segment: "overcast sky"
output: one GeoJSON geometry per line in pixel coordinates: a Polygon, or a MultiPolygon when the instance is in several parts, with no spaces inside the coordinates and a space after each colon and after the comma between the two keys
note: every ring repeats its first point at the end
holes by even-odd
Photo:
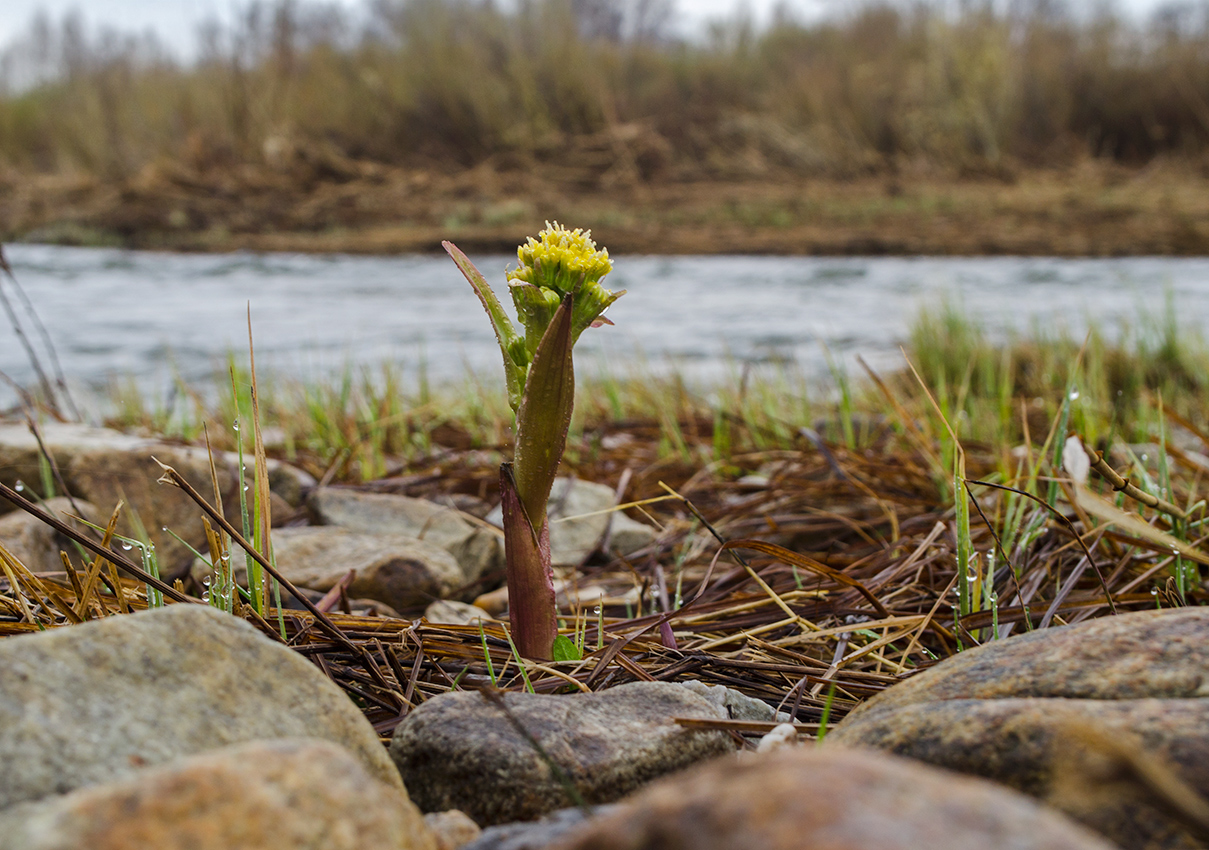
{"type": "MultiPolygon", "coordinates": [[[[0,0],[0,48],[6,46],[26,30],[37,9],[45,9],[55,20],[74,8],[80,10],[89,26],[104,25],[128,31],[152,30],[168,45],[178,52],[189,53],[194,45],[194,33],[199,22],[209,18],[226,18],[234,7],[242,5],[235,0],[0,0]]],[[[734,15],[742,5],[759,20],[765,19],[778,0],[676,0],[681,26],[689,30],[699,29],[706,20],[734,15]]],[[[804,17],[815,16],[828,9],[843,8],[850,0],[788,0],[788,5],[804,17]]],[[[1143,15],[1160,5],[1164,0],[1116,0],[1117,7],[1130,13],[1143,15]]],[[[336,0],[346,5],[359,6],[362,0],[336,0]]]]}

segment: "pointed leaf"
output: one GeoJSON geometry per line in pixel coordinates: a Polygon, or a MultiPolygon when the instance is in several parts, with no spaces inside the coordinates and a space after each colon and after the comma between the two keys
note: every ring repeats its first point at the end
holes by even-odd
{"type": "Polygon", "coordinates": [[[564,449],[574,402],[574,377],[572,357],[572,318],[573,296],[568,294],[563,300],[537,348],[529,373],[518,412],[515,457],[515,475],[519,496],[534,527],[541,527],[545,522],[547,501],[564,449]]]}
{"type": "Polygon", "coordinates": [[[535,531],[518,493],[512,464],[503,463],[500,470],[501,503],[505,536],[505,550],[510,622],[518,650],[523,657],[546,660],[550,658],[557,632],[556,602],[550,565],[549,526],[544,522],[539,533],[535,531]]]}
{"type": "Polygon", "coordinates": [[[507,390],[510,404],[514,410],[518,408],[524,376],[524,366],[515,361],[513,352],[519,348],[517,344],[520,339],[508,315],[486,279],[465,254],[451,242],[443,240],[442,245],[474,289],[490,318],[503,356],[507,390]]]}
{"type": "Polygon", "coordinates": [[[576,342],[582,332],[602,318],[602,313],[618,299],[625,294],[625,290],[610,292],[598,284],[593,284],[580,287],[575,293],[576,298],[573,322],[572,342],[576,342]]]}
{"type": "Polygon", "coordinates": [[[564,635],[559,635],[554,639],[552,650],[553,661],[577,661],[582,660],[582,654],[579,649],[571,639],[564,635]]]}

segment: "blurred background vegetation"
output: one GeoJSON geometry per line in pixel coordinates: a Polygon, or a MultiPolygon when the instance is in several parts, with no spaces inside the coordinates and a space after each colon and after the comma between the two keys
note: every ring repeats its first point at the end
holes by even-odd
{"type": "Polygon", "coordinates": [[[1004,4],[864,3],[826,21],[803,25],[784,14],[760,31],[741,19],[713,26],[705,39],[690,42],[667,36],[672,5],[664,0],[522,0],[511,9],[484,0],[379,0],[354,12],[335,6],[283,0],[245,5],[234,26],[204,28],[195,61],[180,63],[150,37],[87,32],[78,18],[39,19],[0,63],[0,168],[21,173],[82,173],[125,179],[160,159],[201,170],[278,164],[300,156],[334,172],[368,163],[457,170],[489,162],[500,168],[581,166],[594,153],[606,169],[637,171],[641,179],[750,176],[782,171],[833,176],[930,171],[997,175],[1021,167],[1062,166],[1090,156],[1136,166],[1169,155],[1201,162],[1209,142],[1209,7],[1171,6],[1139,25],[1109,11],[1076,16],[1049,0],[1004,4]]]}

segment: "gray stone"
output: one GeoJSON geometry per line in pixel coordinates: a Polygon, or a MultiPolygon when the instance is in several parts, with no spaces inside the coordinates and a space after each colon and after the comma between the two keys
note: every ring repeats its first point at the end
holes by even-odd
{"type": "Polygon", "coordinates": [[[0,808],[123,778],[141,768],[244,741],[289,737],[323,738],[347,749],[377,778],[398,787],[400,780],[371,726],[349,698],[310,662],[241,621],[208,606],[181,604],[0,641],[0,764],[0,808]]]}
{"type": "MultiPolygon", "coordinates": [[[[292,508],[302,507],[309,492],[318,486],[318,481],[307,472],[289,464],[272,458],[266,458],[266,467],[270,490],[292,508]]],[[[245,455],[245,463],[253,472],[255,468],[254,459],[245,455]]],[[[226,458],[231,459],[231,453],[225,453],[226,458]]]]}
{"type": "Polygon", "coordinates": [[[439,600],[432,603],[425,609],[424,616],[431,624],[471,625],[483,622],[488,622],[493,619],[488,612],[474,605],[452,600],[439,600]]]}
{"type": "Polygon", "coordinates": [[[849,721],[868,713],[906,705],[950,699],[987,699],[1009,697],[1051,697],[1096,699],[1193,698],[1209,697],[1209,608],[1184,608],[1145,611],[1101,618],[1077,625],[1033,631],[962,652],[868,700],[848,716],[849,721]]]}
{"type": "MultiPolygon", "coordinates": [[[[81,425],[53,422],[45,422],[39,426],[44,441],[60,468],[65,471],[68,463],[76,454],[98,451],[128,452],[143,449],[153,444],[153,440],[124,434],[110,429],[81,425]]],[[[41,479],[40,450],[36,439],[24,422],[0,423],[0,481],[13,488],[19,482],[37,486],[41,479]]],[[[0,509],[7,511],[11,509],[7,502],[0,500],[0,509]]]]}
{"type": "Polygon", "coordinates": [[[459,850],[482,836],[482,829],[464,813],[457,810],[451,810],[446,812],[430,813],[423,816],[424,821],[434,835],[437,850],[459,850]]]}
{"type": "Polygon", "coordinates": [[[1112,845],[1066,818],[1003,786],[882,754],[832,747],[801,747],[749,759],[723,758],[662,780],[629,799],[610,815],[593,819],[565,839],[549,846],[549,850],[798,850],[805,848],[866,850],[1112,850],[1112,845]]]}
{"type": "Polygon", "coordinates": [[[557,841],[565,837],[591,817],[603,816],[618,809],[616,804],[589,807],[588,812],[577,808],[561,809],[535,821],[504,824],[489,827],[483,831],[480,838],[464,846],[461,850],[544,850],[557,841]]]}
{"type": "MultiPolygon", "coordinates": [[[[504,695],[505,705],[567,775],[588,804],[612,802],[655,777],[732,749],[731,739],[725,732],[686,729],[673,722],[673,717],[719,718],[723,716],[708,702],[684,688],[670,683],[633,683],[597,693],[552,696],[515,693],[504,695]]],[[[479,693],[457,691],[433,697],[409,714],[395,730],[390,751],[416,802],[424,812],[459,808],[482,825],[532,819],[568,805],[568,794],[541,757],[498,707],[479,693]]]]}
{"type": "MultiPolygon", "coordinates": [[[[137,537],[135,517],[156,547],[161,575],[169,579],[185,574],[192,559],[191,551],[165,530],[170,529],[197,549],[206,548],[200,510],[179,487],[157,483],[163,472],[153,458],[173,467],[208,500],[214,500],[209,457],[204,448],[191,448],[86,425],[49,422],[40,426],[44,443],[58,465],[70,493],[93,504],[106,519],[120,500],[126,505],[117,533],[137,537]]],[[[1,423],[0,428],[0,480],[12,487],[20,480],[30,487],[40,481],[40,451],[36,440],[24,423],[1,423]]],[[[240,477],[236,453],[216,452],[215,466],[227,518],[238,522],[240,477]]],[[[275,515],[283,515],[290,497],[298,499],[308,475],[271,459],[267,466],[271,485],[282,489],[273,493],[275,515]]],[[[0,513],[9,509],[8,502],[0,498],[0,513]]],[[[249,472],[255,468],[251,458],[244,456],[249,472]]]]}
{"type": "Polygon", "coordinates": [[[185,757],[157,767],[141,770],[126,778],[21,805],[0,812],[0,850],[228,850],[233,847],[260,850],[439,850],[435,839],[402,788],[377,781],[356,758],[331,742],[311,739],[286,739],[269,742],[252,742],[185,757]]]}
{"type": "Polygon", "coordinates": [[[460,511],[425,500],[400,495],[368,493],[338,488],[322,488],[311,491],[307,503],[310,511],[319,524],[339,526],[354,531],[370,534],[397,534],[418,538],[448,551],[463,569],[463,584],[472,584],[485,576],[496,575],[495,585],[503,580],[504,560],[502,536],[494,530],[472,523],[460,511]]]}
{"type": "MultiPolygon", "coordinates": [[[[557,477],[554,483],[548,505],[552,565],[563,567],[578,566],[595,550],[611,521],[610,551],[627,557],[655,540],[655,530],[619,512],[599,513],[614,508],[616,501],[613,489],[605,485],[567,477],[557,477]]],[[[498,507],[487,516],[487,520],[497,525],[502,523],[502,515],[498,507]]]]}
{"type": "Polygon", "coordinates": [[[1198,846],[1195,833],[1171,811],[1165,799],[1137,771],[1123,770],[1095,788],[1093,769],[1080,771],[1081,791],[1071,794],[1069,767],[1085,760],[1088,735],[1109,745],[1111,756],[1121,741],[1136,739],[1136,748],[1202,795],[1209,795],[1209,699],[1154,699],[1134,700],[1009,698],[985,700],[957,699],[907,705],[864,714],[844,720],[827,738],[827,744],[881,749],[939,766],[992,779],[1035,797],[1063,811],[1125,848],[1178,848],[1198,846]]]}
{"type": "Polygon", "coordinates": [[[788,713],[776,711],[773,707],[761,700],[750,697],[734,689],[721,685],[709,685],[696,679],[677,683],[704,698],[718,709],[719,713],[734,720],[787,723],[792,719],[788,713]]]}
{"type": "Polygon", "coordinates": [[[964,652],[878,695],[855,710],[828,737],[828,742],[881,748],[962,771],[996,779],[1063,809],[1127,848],[1178,848],[1196,846],[1193,828],[1179,817],[1152,777],[1160,775],[1201,795],[1209,795],[1209,682],[1209,608],[1182,608],[1111,616],[1078,625],[1031,632],[964,652]],[[1088,765],[1074,783],[1066,764],[1088,765]],[[1155,761],[1151,767],[1139,768],[1139,757],[1155,761]]]}
{"type": "MultiPolygon", "coordinates": [[[[390,534],[364,534],[337,527],[288,527],[274,530],[272,538],[277,567],[288,580],[299,587],[319,591],[328,591],[352,569],[357,574],[347,592],[349,596],[379,601],[398,611],[426,605],[434,600],[452,596],[462,585],[462,572],[453,557],[443,549],[412,537],[390,534]]],[[[246,587],[246,567],[241,558],[234,558],[236,581],[246,587]]],[[[194,564],[194,578],[199,579],[210,572],[202,561],[194,564]]]]}
{"type": "MultiPolygon", "coordinates": [[[[0,517],[0,543],[21,563],[33,572],[56,572],[64,569],[59,552],[66,551],[71,555],[73,564],[80,565],[81,560],[70,540],[37,518],[23,511],[19,511],[0,517]]],[[[91,532],[81,523],[71,518],[78,508],[85,520],[98,523],[97,510],[89,503],[78,498],[74,504],[64,496],[41,502],[42,508],[78,531],[91,536],[91,532]]]]}

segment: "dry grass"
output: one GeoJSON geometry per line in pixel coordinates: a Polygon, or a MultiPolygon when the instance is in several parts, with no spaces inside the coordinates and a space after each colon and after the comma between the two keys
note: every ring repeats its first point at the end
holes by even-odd
{"type": "MultiPolygon", "coordinates": [[[[1199,546],[1205,509],[1198,495],[1205,465],[1188,451],[1173,452],[1166,489],[1170,500],[1192,512],[1187,522],[1144,511],[1147,535],[1097,522],[1072,501],[1062,473],[1048,459],[1070,405],[1061,405],[1047,432],[1034,433],[1010,459],[1015,471],[1004,473],[1003,454],[968,443],[965,462],[972,495],[968,544],[975,556],[959,571],[957,554],[964,532],[953,498],[952,447],[922,393],[900,391],[884,416],[861,425],[857,447],[803,429],[782,436],[776,448],[752,449],[757,437],[742,418],[677,422],[679,449],[660,448],[669,426],[654,420],[588,424],[570,464],[580,475],[616,485],[625,474],[629,501],[676,494],[640,509],[660,530],[656,543],[627,559],[598,557],[564,579],[565,633],[579,633],[589,651],[581,662],[523,663],[533,690],[546,693],[600,689],[631,681],[696,679],[732,687],[790,712],[812,734],[835,685],[830,722],[837,721],[861,701],[958,650],[1023,631],[1111,615],[1105,587],[1117,612],[1207,602],[1196,563],[1173,557],[1166,533],[1199,546]],[[723,426],[735,450],[709,463],[723,426]],[[976,483],[983,479],[1035,495],[1035,499],[976,483]]],[[[453,688],[527,687],[501,623],[478,627],[441,626],[414,620],[286,610],[285,638],[349,693],[384,737],[418,703],[453,688]]],[[[6,558],[6,577],[0,597],[0,634],[20,634],[146,606],[146,586],[123,579],[121,600],[90,578],[94,570],[35,577],[6,558]]],[[[483,448],[443,449],[386,480],[362,486],[420,496],[491,496],[483,448]]],[[[244,610],[271,638],[280,639],[277,611],[260,618],[244,610]]],[[[1206,441],[1189,421],[1182,442],[1206,441]]],[[[1147,487],[1143,466],[1126,471],[1147,487]]],[[[759,725],[720,724],[739,731],[759,731],[759,725]]],[[[339,605],[336,593],[321,608],[339,605]]]]}

